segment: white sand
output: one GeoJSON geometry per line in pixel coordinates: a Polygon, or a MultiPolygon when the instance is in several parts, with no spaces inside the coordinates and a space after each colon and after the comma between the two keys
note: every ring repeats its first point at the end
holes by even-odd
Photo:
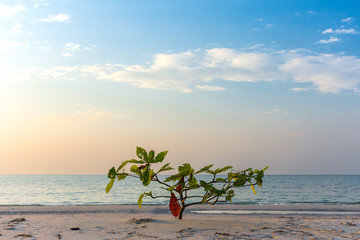
{"type": "Polygon", "coordinates": [[[360,239],[360,205],[336,205],[270,206],[219,205],[215,206],[197,206],[189,207],[185,213],[183,220],[176,220],[169,212],[167,206],[144,206],[140,209],[133,205],[109,205],[105,206],[6,206],[0,207],[0,239],[84,239],[89,240],[102,239],[228,239],[360,239]],[[220,211],[241,210],[241,214],[199,214],[191,211],[209,211],[212,210],[220,211]],[[79,228],[79,230],[71,230],[71,228],[79,228]]]}

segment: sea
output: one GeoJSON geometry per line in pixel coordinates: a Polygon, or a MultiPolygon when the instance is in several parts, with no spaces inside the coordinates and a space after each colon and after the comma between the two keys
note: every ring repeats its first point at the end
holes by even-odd
{"type": "MultiPolygon", "coordinates": [[[[96,205],[119,204],[137,204],[138,196],[144,192],[152,191],[154,195],[168,195],[166,191],[160,188],[155,182],[146,187],[142,186],[138,179],[128,177],[127,179],[115,183],[110,193],[106,194],[105,189],[108,182],[107,176],[103,175],[0,175],[0,206],[28,205],[96,205]]],[[[265,175],[262,188],[255,186],[257,194],[255,195],[250,187],[235,189],[235,196],[232,200],[232,204],[269,205],[275,205],[332,204],[337,205],[360,204],[360,175],[265,175]]],[[[160,198],[152,199],[148,197],[143,199],[143,204],[154,205],[167,205],[169,200],[166,198],[160,198]]],[[[193,194],[203,194],[202,189],[193,194]]],[[[207,176],[202,176],[205,180],[207,176]]],[[[166,176],[159,177],[165,178],[166,176]]]]}

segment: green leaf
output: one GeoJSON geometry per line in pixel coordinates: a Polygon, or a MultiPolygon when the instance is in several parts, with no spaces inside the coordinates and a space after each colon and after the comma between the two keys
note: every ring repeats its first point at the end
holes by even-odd
{"type": "Polygon", "coordinates": [[[142,164],[146,162],[142,160],[141,160],[140,160],[133,159],[129,160],[129,164],[130,163],[142,164]]]}
{"type": "Polygon", "coordinates": [[[225,167],[224,167],[220,169],[216,169],[215,172],[217,174],[228,170],[234,168],[231,166],[227,166],[225,167]]]}
{"type": "Polygon", "coordinates": [[[216,181],[219,182],[228,182],[223,178],[216,178],[216,181]]]}
{"type": "Polygon", "coordinates": [[[169,151],[164,151],[159,153],[158,153],[155,158],[152,162],[153,163],[162,162],[167,154],[168,152],[169,151]]]}
{"type": "Polygon", "coordinates": [[[252,171],[252,168],[248,168],[248,169],[242,171],[245,172],[252,171]]]}
{"type": "Polygon", "coordinates": [[[207,191],[211,191],[213,188],[213,186],[209,184],[202,180],[200,180],[200,185],[207,191]]]}
{"type": "Polygon", "coordinates": [[[165,179],[165,182],[174,181],[180,180],[183,176],[179,173],[172,175],[165,179]]]}
{"type": "Polygon", "coordinates": [[[146,167],[142,175],[142,182],[144,186],[146,186],[150,184],[152,179],[153,171],[153,169],[150,169],[149,171],[148,167],[146,167]]]}
{"type": "Polygon", "coordinates": [[[112,178],[108,184],[107,183],[106,189],[106,193],[109,193],[115,181],[115,178],[113,178],[113,180],[112,178]]]}
{"type": "Polygon", "coordinates": [[[140,176],[141,175],[141,171],[140,171],[138,166],[136,165],[132,165],[130,169],[130,171],[140,176]]]}
{"type": "Polygon", "coordinates": [[[195,171],[190,167],[192,166],[188,163],[184,163],[183,165],[178,167],[178,170],[182,176],[186,176],[191,174],[195,171]]]}
{"type": "Polygon", "coordinates": [[[177,184],[174,185],[168,188],[162,188],[164,189],[171,192],[176,188],[177,184]]]}
{"type": "Polygon", "coordinates": [[[269,167],[270,166],[266,166],[263,170],[264,171],[268,169],[269,167]]]}
{"type": "Polygon", "coordinates": [[[198,182],[196,178],[194,177],[192,177],[189,182],[190,187],[193,187],[198,185],[198,182]]]}
{"type": "Polygon", "coordinates": [[[146,194],[144,192],[142,195],[141,193],[138,199],[138,204],[139,208],[141,208],[144,195],[146,194]]]}
{"type": "Polygon", "coordinates": [[[117,172],[118,172],[130,161],[124,161],[124,163],[123,161],[119,167],[118,166],[117,172]]]}
{"type": "Polygon", "coordinates": [[[249,184],[251,184],[251,188],[255,195],[256,194],[257,194],[254,187],[252,183],[249,184]]]}
{"type": "Polygon", "coordinates": [[[120,180],[124,180],[128,175],[127,173],[119,173],[117,176],[117,180],[120,181],[120,180]]]}
{"type": "Polygon", "coordinates": [[[136,153],[138,157],[146,162],[148,162],[148,156],[146,150],[140,147],[137,147],[136,153]]]}
{"type": "Polygon", "coordinates": [[[155,153],[154,150],[151,150],[149,153],[149,162],[152,162],[154,158],[155,153]]]}
{"type": "Polygon", "coordinates": [[[109,170],[108,174],[108,178],[113,179],[115,179],[116,175],[116,172],[115,167],[113,167],[109,170]]]}
{"type": "Polygon", "coordinates": [[[213,165],[213,164],[209,165],[208,165],[202,168],[195,173],[196,174],[204,172],[209,170],[213,165]]]}
{"type": "Polygon", "coordinates": [[[157,172],[159,173],[165,171],[172,170],[173,168],[169,166],[171,164],[169,163],[166,164],[160,168],[161,169],[157,172]]]}

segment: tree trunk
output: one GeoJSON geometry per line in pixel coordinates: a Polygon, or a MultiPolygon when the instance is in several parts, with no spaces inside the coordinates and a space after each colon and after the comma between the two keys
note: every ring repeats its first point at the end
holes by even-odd
{"type": "Polygon", "coordinates": [[[185,209],[185,208],[183,205],[180,210],[180,212],[178,218],[180,221],[182,219],[183,213],[185,209]]]}

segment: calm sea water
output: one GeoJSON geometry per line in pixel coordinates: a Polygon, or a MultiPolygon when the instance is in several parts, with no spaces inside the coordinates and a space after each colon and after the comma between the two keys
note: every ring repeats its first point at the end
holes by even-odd
{"type": "MultiPolygon", "coordinates": [[[[76,176],[58,175],[42,175],[38,176],[30,175],[28,176],[24,175],[18,176],[0,175],[0,205],[90,205],[113,204],[137,204],[137,200],[140,193],[151,190],[155,193],[165,193],[156,184],[152,184],[146,188],[140,185],[137,179],[128,178],[124,181],[116,182],[113,188],[109,194],[105,194],[105,187],[108,181],[107,176],[93,175],[80,175],[76,176]]],[[[274,205],[279,204],[360,204],[360,175],[336,175],[330,176],[324,175],[320,176],[302,175],[267,175],[264,179],[264,183],[263,188],[257,188],[258,194],[254,195],[250,188],[243,188],[235,190],[234,204],[274,205]]],[[[168,199],[148,199],[144,198],[143,204],[168,204],[168,199]]]]}

